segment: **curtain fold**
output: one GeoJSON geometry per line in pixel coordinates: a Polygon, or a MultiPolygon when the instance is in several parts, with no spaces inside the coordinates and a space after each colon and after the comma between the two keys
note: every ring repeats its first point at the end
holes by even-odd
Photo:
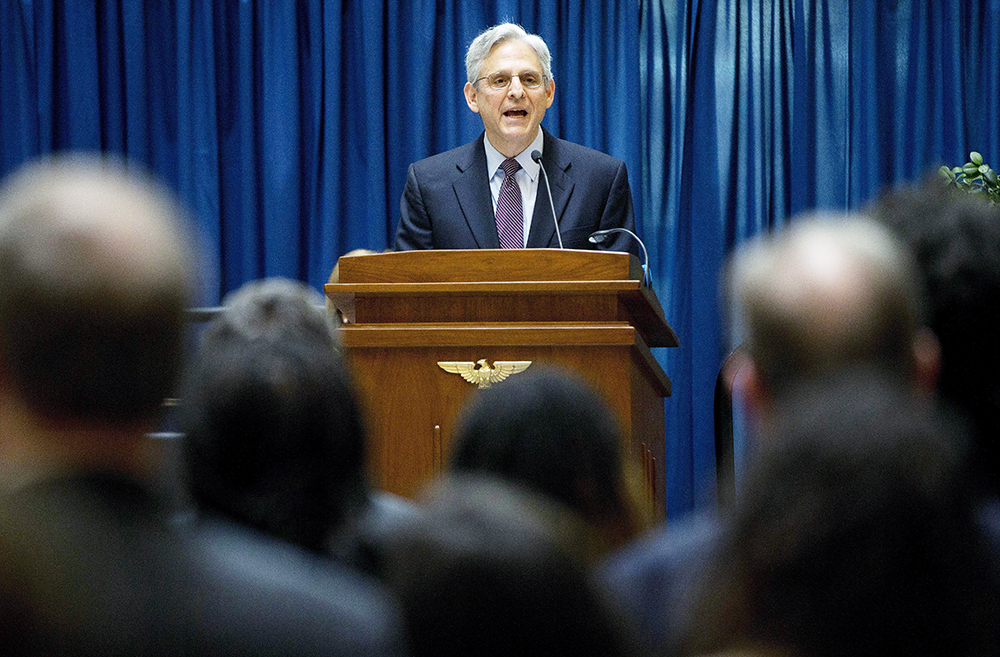
{"type": "Polygon", "coordinates": [[[408,163],[476,138],[483,124],[464,104],[464,49],[481,29],[505,19],[545,37],[553,51],[556,99],[543,124],[553,134],[614,154],[628,164],[639,229],[651,256],[655,288],[682,346],[656,355],[675,384],[667,403],[668,512],[672,518],[714,501],[714,449],[711,402],[715,376],[724,354],[738,339],[720,313],[718,273],[734,246],[809,209],[858,209],[889,185],[918,178],[941,163],[962,164],[973,149],[996,167],[1000,155],[1000,0],[900,0],[877,3],[861,0],[561,0],[546,3],[524,0],[253,0],[133,2],[129,0],[0,0],[0,176],[35,156],[63,150],[103,150],[139,161],[174,187],[189,208],[203,245],[203,302],[209,305],[250,279],[281,275],[322,287],[339,255],[358,247],[380,250],[391,244],[408,163]]]}

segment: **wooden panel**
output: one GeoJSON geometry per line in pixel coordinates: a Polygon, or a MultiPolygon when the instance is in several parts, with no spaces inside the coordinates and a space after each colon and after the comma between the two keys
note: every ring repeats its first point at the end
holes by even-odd
{"type": "Polygon", "coordinates": [[[390,284],[375,292],[369,285],[329,284],[325,286],[326,295],[349,323],[370,323],[488,321],[626,321],[640,330],[649,345],[655,347],[678,347],[678,338],[667,322],[654,292],[636,282],[597,281],[591,284],[579,285],[555,283],[522,284],[518,283],[481,284],[481,289],[452,285],[417,286],[424,290],[418,294],[415,287],[405,284],[390,284]],[[356,291],[363,287],[367,290],[363,293],[356,291]]]}
{"type": "Polygon", "coordinates": [[[641,281],[621,280],[564,281],[528,280],[530,281],[439,282],[413,283],[409,282],[391,283],[328,283],[330,290],[358,295],[400,297],[413,296],[429,297],[433,296],[482,295],[502,294],[509,295],[547,295],[551,296],[600,294],[614,294],[618,292],[638,289],[641,285],[641,281]]]}
{"type": "MultiPolygon", "coordinates": [[[[633,441],[630,448],[634,458],[638,458],[645,452],[645,472],[647,479],[647,487],[655,514],[659,517],[666,517],[665,464],[665,439],[657,439],[658,436],[665,436],[664,407],[664,398],[641,378],[648,376],[641,367],[633,367],[629,373],[630,409],[633,441]]],[[[633,359],[638,359],[638,352],[633,352],[633,359]]]]}
{"type": "Polygon", "coordinates": [[[351,323],[370,324],[433,322],[447,322],[600,321],[616,321],[619,313],[618,300],[614,294],[576,294],[565,296],[503,293],[474,295],[455,292],[452,296],[406,296],[396,297],[357,295],[354,302],[356,314],[348,319],[351,323]]]}
{"type": "Polygon", "coordinates": [[[494,250],[483,249],[479,250],[446,250],[410,251],[369,255],[345,256],[339,259],[339,282],[344,283],[452,282],[484,281],[524,281],[555,280],[570,281],[642,279],[641,264],[634,255],[618,252],[559,249],[532,249],[494,250]]]}
{"type": "MultiPolygon", "coordinates": [[[[478,389],[457,375],[445,372],[437,366],[437,361],[530,360],[537,366],[551,364],[575,371],[604,397],[618,419],[625,437],[624,451],[633,455],[632,438],[637,423],[645,427],[649,422],[632,411],[634,384],[638,381],[648,389],[642,375],[630,372],[638,367],[629,357],[630,346],[524,346],[480,345],[456,347],[416,347],[352,348],[347,351],[349,363],[359,388],[362,407],[368,420],[371,439],[369,466],[373,478],[383,489],[405,496],[414,496],[431,480],[448,459],[458,410],[478,389]]],[[[663,436],[662,401],[660,397],[659,435],[663,436]]]]}
{"type": "Polygon", "coordinates": [[[622,323],[609,325],[595,325],[573,326],[555,324],[529,325],[481,324],[441,325],[418,325],[378,326],[356,325],[345,328],[341,333],[343,345],[348,348],[363,347],[447,346],[490,345],[591,345],[612,344],[630,346],[634,344],[637,337],[634,328],[622,323]]]}

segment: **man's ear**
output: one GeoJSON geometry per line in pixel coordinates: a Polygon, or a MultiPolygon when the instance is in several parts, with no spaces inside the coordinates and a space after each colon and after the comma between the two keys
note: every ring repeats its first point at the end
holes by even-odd
{"type": "Polygon", "coordinates": [[[471,111],[478,114],[479,113],[478,104],[478,93],[476,88],[472,83],[466,82],[464,89],[464,94],[468,105],[471,111]]]}
{"type": "Polygon", "coordinates": [[[759,434],[761,428],[766,426],[771,422],[773,411],[773,398],[770,390],[766,383],[762,380],[753,360],[749,356],[741,368],[742,387],[744,403],[755,434],[759,434]]]}
{"type": "Polygon", "coordinates": [[[917,331],[913,341],[914,383],[918,391],[930,394],[936,390],[941,368],[941,358],[940,345],[936,335],[929,329],[923,328],[917,331]]]}

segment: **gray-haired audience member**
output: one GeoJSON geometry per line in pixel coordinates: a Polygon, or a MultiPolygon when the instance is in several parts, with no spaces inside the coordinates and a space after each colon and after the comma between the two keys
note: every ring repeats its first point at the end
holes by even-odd
{"type": "MultiPolygon", "coordinates": [[[[922,328],[916,273],[906,248],[886,229],[864,217],[831,215],[796,218],[787,228],[743,244],[732,257],[724,274],[726,298],[735,321],[741,325],[748,354],[744,390],[752,432],[751,441],[758,440],[776,419],[783,396],[813,378],[831,375],[847,367],[874,367],[888,379],[897,379],[919,399],[929,399],[939,365],[935,338],[922,328]]],[[[626,608],[640,621],[642,633],[656,648],[671,650],[691,619],[686,607],[693,584],[719,545],[719,517],[707,512],[671,526],[670,532],[656,531],[609,560],[603,574],[626,608]]]]}
{"type": "Polygon", "coordinates": [[[171,395],[182,356],[183,311],[188,299],[192,266],[177,207],[165,191],[129,167],[96,158],[58,158],[27,166],[5,182],[0,194],[0,555],[1,635],[4,653],[98,655],[269,655],[284,654],[377,655],[399,653],[396,618],[389,600],[375,588],[259,534],[220,523],[195,531],[172,522],[172,508],[153,493],[149,484],[157,465],[146,436],[158,423],[162,399],[171,395]]]}
{"type": "Polygon", "coordinates": [[[618,614],[590,576],[584,563],[574,557],[575,547],[567,547],[566,541],[575,539],[576,532],[562,533],[565,527],[579,521],[562,506],[517,486],[490,477],[463,475],[441,481],[429,493],[425,515],[398,534],[390,542],[387,578],[401,600],[413,656],[468,655],[487,657],[569,655],[611,657],[644,655],[634,636],[628,619],[618,614]]]}
{"type": "Polygon", "coordinates": [[[366,436],[352,384],[339,353],[334,328],[320,294],[302,282],[278,278],[249,282],[224,300],[224,311],[205,328],[184,389],[178,424],[185,435],[184,459],[191,496],[203,512],[223,515],[318,554],[328,554],[373,574],[378,572],[380,543],[387,532],[416,513],[415,506],[397,497],[370,491],[365,474],[366,436]]]}
{"type": "Polygon", "coordinates": [[[887,229],[864,217],[834,214],[799,217],[786,229],[746,244],[733,255],[726,273],[727,305],[736,312],[743,329],[748,358],[745,387],[753,416],[765,422],[771,405],[788,389],[809,378],[851,365],[871,365],[912,383],[917,390],[933,391],[940,362],[936,339],[923,327],[923,313],[914,264],[907,250],[887,229]]]}

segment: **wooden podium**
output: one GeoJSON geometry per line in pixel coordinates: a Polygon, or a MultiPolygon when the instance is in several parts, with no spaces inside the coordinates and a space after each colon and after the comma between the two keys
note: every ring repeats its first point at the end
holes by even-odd
{"type": "Polygon", "coordinates": [[[380,489],[411,497],[446,467],[455,414],[475,385],[439,367],[438,362],[527,361],[557,365],[577,372],[603,395],[620,420],[625,450],[641,464],[648,498],[660,516],[665,515],[663,398],[671,394],[671,383],[648,348],[679,345],[652,290],[641,285],[642,269],[634,255],[616,252],[548,249],[442,250],[398,252],[340,257],[339,282],[325,285],[326,295],[347,321],[341,332],[347,362],[358,386],[370,440],[369,468],[380,489]]]}

